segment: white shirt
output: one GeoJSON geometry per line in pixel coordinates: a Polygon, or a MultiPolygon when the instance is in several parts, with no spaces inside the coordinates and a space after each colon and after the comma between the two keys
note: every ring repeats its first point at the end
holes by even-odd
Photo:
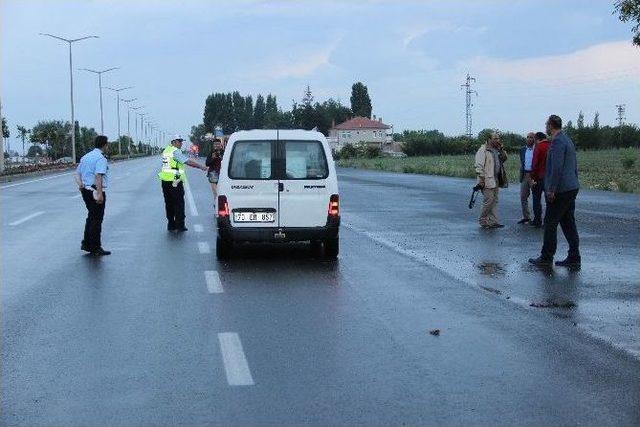
{"type": "Polygon", "coordinates": [[[524,165],[524,170],[527,171],[531,171],[532,169],[532,164],[534,147],[532,146],[533,147],[529,147],[525,150],[524,165]]]}

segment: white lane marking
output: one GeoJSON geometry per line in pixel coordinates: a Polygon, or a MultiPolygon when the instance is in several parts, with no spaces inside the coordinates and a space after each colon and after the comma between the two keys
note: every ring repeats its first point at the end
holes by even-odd
{"type": "Polygon", "coordinates": [[[207,254],[211,252],[209,244],[206,242],[198,242],[198,248],[200,253],[203,254],[207,254]]]}
{"type": "Polygon", "coordinates": [[[198,212],[188,181],[185,181],[184,184],[185,191],[187,198],[187,199],[191,213],[192,216],[198,216],[198,212]]]}
{"type": "Polygon", "coordinates": [[[13,226],[15,226],[23,223],[29,220],[39,216],[45,213],[44,211],[39,211],[25,217],[19,220],[13,222],[8,225],[13,226]]]}
{"type": "Polygon", "coordinates": [[[75,173],[75,170],[74,172],[70,172],[62,174],[31,180],[27,181],[22,181],[17,183],[1,186],[0,189],[3,189],[32,183],[41,181],[48,180],[65,176],[71,175],[75,173]]]}
{"type": "Polygon", "coordinates": [[[220,279],[219,275],[217,271],[205,271],[205,277],[207,288],[209,293],[223,293],[224,291],[220,279]]]}
{"type": "Polygon", "coordinates": [[[195,232],[202,232],[204,231],[204,227],[200,224],[194,224],[194,228],[195,232]]]}
{"type": "Polygon", "coordinates": [[[71,197],[73,199],[79,198],[83,195],[81,194],[77,194],[71,197]]]}
{"type": "Polygon", "coordinates": [[[254,385],[254,381],[252,377],[240,339],[237,333],[226,332],[218,334],[218,338],[222,355],[228,384],[232,386],[243,386],[254,385]]]}

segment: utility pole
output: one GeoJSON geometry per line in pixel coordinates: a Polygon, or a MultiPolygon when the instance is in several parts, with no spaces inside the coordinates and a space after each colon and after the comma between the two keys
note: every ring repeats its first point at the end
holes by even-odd
{"type": "Polygon", "coordinates": [[[131,147],[130,125],[130,109],[131,111],[130,103],[138,99],[136,98],[133,98],[129,99],[123,99],[123,100],[127,105],[127,131],[128,143],[129,147],[128,148],[128,157],[130,157],[131,147]]]}
{"type": "Polygon", "coordinates": [[[0,173],[4,172],[5,168],[4,147],[4,136],[2,131],[2,127],[1,125],[3,117],[2,114],[2,108],[1,99],[0,102],[0,173]]]}
{"type": "Polygon", "coordinates": [[[626,104],[618,104],[620,105],[616,105],[616,110],[617,108],[618,115],[617,119],[619,128],[620,126],[621,128],[623,124],[625,119],[625,114],[626,104]]]}
{"type": "Polygon", "coordinates": [[[624,123],[625,118],[625,114],[626,104],[620,104],[616,106],[618,114],[617,120],[618,122],[619,137],[620,145],[622,145],[622,127],[624,123]]]}
{"type": "Polygon", "coordinates": [[[104,121],[103,108],[102,85],[102,74],[111,71],[119,69],[119,67],[115,67],[107,69],[98,71],[98,70],[83,68],[79,69],[81,70],[93,73],[98,75],[99,91],[100,115],[101,131],[101,135],[104,135],[104,121]]]}
{"type": "Polygon", "coordinates": [[[120,122],[121,124],[120,115],[120,91],[121,91],[133,88],[133,86],[128,86],[130,87],[116,88],[107,87],[105,88],[116,92],[117,94],[117,115],[118,127],[117,125],[118,133],[118,154],[121,155],[121,146],[120,141],[121,135],[121,131],[120,122]]]}
{"type": "Polygon", "coordinates": [[[466,111],[466,136],[471,137],[473,136],[472,131],[472,109],[473,105],[472,100],[472,94],[478,95],[477,91],[476,91],[471,88],[472,84],[476,82],[476,79],[467,74],[465,83],[460,86],[465,89],[466,111]]]}
{"type": "Polygon", "coordinates": [[[46,33],[39,33],[40,35],[49,37],[66,42],[69,46],[69,59],[70,81],[71,126],[71,142],[72,162],[75,166],[76,162],[75,132],[74,104],[73,85],[73,75],[72,52],[72,44],[76,42],[92,38],[100,38],[97,36],[93,35],[75,39],[67,39],[54,35],[46,33]]]}

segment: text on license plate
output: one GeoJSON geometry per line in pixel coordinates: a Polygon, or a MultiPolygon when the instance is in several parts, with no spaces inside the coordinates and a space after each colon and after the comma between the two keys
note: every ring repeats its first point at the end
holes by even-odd
{"type": "Polygon", "coordinates": [[[234,222],[275,222],[275,213],[271,212],[234,212],[234,222]]]}

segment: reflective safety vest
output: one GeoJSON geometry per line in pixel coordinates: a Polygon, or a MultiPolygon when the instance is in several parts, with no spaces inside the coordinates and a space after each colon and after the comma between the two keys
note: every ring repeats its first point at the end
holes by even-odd
{"type": "Polygon", "coordinates": [[[161,170],[158,174],[159,179],[163,181],[174,181],[174,179],[179,179],[184,182],[186,179],[184,164],[180,163],[175,160],[173,156],[174,152],[178,149],[172,145],[169,145],[163,150],[162,155],[162,166],[161,170]]]}

